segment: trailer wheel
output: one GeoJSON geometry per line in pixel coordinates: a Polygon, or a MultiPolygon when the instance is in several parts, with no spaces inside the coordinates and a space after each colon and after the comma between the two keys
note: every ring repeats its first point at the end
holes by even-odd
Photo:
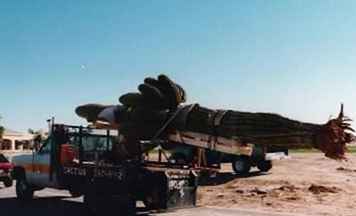
{"type": "Polygon", "coordinates": [[[16,192],[17,198],[21,201],[28,201],[33,199],[34,191],[28,183],[25,177],[23,177],[18,179],[17,178],[16,185],[16,192]]]}
{"type": "Polygon", "coordinates": [[[264,172],[268,172],[272,167],[272,161],[265,160],[261,160],[263,161],[259,161],[257,164],[257,168],[261,171],[264,172]]]}
{"type": "Polygon", "coordinates": [[[246,156],[236,156],[232,162],[232,167],[235,173],[238,174],[248,174],[250,170],[252,165],[251,162],[250,157],[246,156]]]}

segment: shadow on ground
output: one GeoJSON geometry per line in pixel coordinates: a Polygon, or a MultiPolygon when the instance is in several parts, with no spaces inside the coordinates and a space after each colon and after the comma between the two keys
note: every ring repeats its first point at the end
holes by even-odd
{"type": "MultiPolygon", "coordinates": [[[[77,202],[63,199],[68,197],[43,197],[37,198],[27,203],[21,203],[15,198],[0,198],[0,216],[22,216],[26,215],[33,216],[31,215],[65,216],[83,216],[90,215],[81,202],[77,202]]],[[[154,216],[143,211],[145,210],[139,208],[138,211],[137,216],[154,216]]]]}
{"type": "Polygon", "coordinates": [[[199,185],[204,186],[208,186],[221,185],[227,183],[236,179],[246,178],[255,176],[268,175],[268,173],[258,172],[260,171],[254,171],[256,172],[251,172],[247,174],[243,175],[237,175],[233,173],[217,173],[215,177],[204,177],[199,179],[199,185]]]}
{"type": "MultiPolygon", "coordinates": [[[[0,216],[19,216],[30,215],[28,216],[37,215],[62,216],[82,216],[91,215],[86,209],[83,203],[78,201],[68,200],[68,196],[53,196],[51,197],[37,197],[33,200],[27,203],[23,203],[19,202],[16,198],[0,198],[0,216]]],[[[215,185],[219,185],[227,183],[236,179],[246,178],[254,176],[266,175],[269,173],[253,172],[248,173],[250,174],[242,175],[238,175],[231,173],[217,173],[216,177],[206,177],[199,180],[199,185],[204,186],[215,185]]],[[[138,208],[137,216],[151,216],[158,215],[155,213],[152,214],[147,212],[144,208],[138,208]]],[[[4,188],[0,186],[0,189],[3,190],[4,188]]]]}

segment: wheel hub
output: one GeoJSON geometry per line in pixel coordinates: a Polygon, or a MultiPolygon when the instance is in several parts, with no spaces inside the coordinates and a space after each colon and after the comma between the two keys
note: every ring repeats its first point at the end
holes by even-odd
{"type": "Polygon", "coordinates": [[[234,165],[236,170],[238,170],[242,171],[244,168],[244,162],[240,160],[236,160],[238,161],[235,161],[234,165]]]}

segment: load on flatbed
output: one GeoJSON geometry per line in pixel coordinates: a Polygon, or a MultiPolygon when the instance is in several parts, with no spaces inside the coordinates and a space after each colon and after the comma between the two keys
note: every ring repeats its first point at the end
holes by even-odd
{"type": "Polygon", "coordinates": [[[327,157],[335,159],[343,159],[347,143],[351,142],[350,131],[354,131],[349,124],[350,119],[344,116],[343,105],[338,117],[330,120],[325,124],[306,123],[290,119],[277,114],[267,113],[255,113],[230,110],[216,110],[203,107],[197,104],[185,105],[187,97],[183,88],[163,74],[156,79],[152,78],[146,78],[143,83],[138,86],[139,93],[125,93],[118,99],[122,104],[105,106],[96,104],[88,104],[77,107],[76,113],[97,127],[104,127],[120,129],[123,137],[121,157],[126,158],[135,157],[159,145],[142,145],[142,140],[167,140],[169,145],[162,147],[170,150],[175,142],[180,146],[184,144],[201,149],[206,149],[228,154],[243,155],[251,155],[253,151],[251,144],[261,146],[263,151],[271,147],[283,147],[287,148],[304,147],[320,149],[327,157]]]}

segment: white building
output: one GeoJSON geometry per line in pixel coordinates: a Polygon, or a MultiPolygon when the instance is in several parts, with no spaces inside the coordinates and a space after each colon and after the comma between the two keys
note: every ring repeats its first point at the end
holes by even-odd
{"type": "Polygon", "coordinates": [[[0,152],[7,153],[27,151],[31,150],[33,146],[33,136],[32,134],[19,132],[7,129],[5,129],[2,140],[0,140],[0,152]]]}

